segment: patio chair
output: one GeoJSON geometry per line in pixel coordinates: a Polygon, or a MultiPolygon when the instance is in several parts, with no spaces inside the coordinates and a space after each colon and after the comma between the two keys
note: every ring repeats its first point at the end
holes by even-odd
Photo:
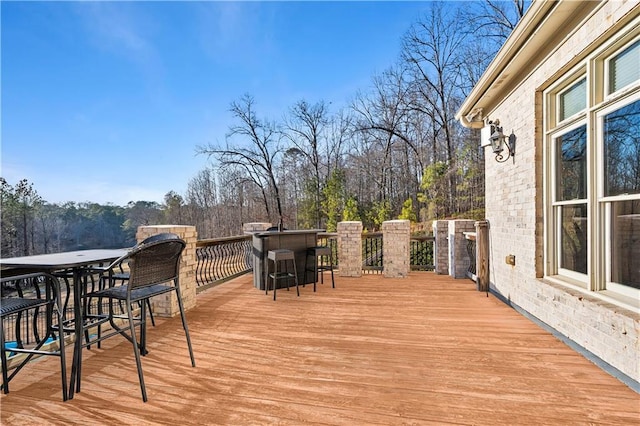
{"type": "MultiPolygon", "coordinates": [[[[268,251],[267,261],[273,263],[273,272],[269,272],[268,263],[265,272],[265,294],[268,294],[269,288],[269,278],[271,278],[273,283],[273,300],[276,301],[276,293],[279,280],[288,280],[293,279],[296,286],[297,296],[301,295],[300,294],[295,259],[295,254],[292,250],[284,249],[277,249],[268,251]],[[293,266],[293,272],[287,271],[286,266],[289,261],[293,266]],[[279,265],[285,268],[285,270],[279,270],[279,265]]],[[[287,283],[286,289],[289,291],[289,284],[287,283]]]]}
{"type": "Polygon", "coordinates": [[[5,394],[9,394],[9,383],[31,360],[35,355],[52,356],[59,356],[61,376],[63,401],[68,398],[66,372],[65,345],[64,333],[56,332],[54,328],[54,316],[56,320],[55,325],[63,323],[63,311],[59,283],[55,276],[45,273],[32,273],[13,276],[3,277],[0,281],[2,295],[0,307],[0,354],[2,370],[2,388],[5,394]],[[13,371],[8,373],[9,365],[7,353],[11,354],[13,371]],[[5,335],[5,327],[11,336],[12,341],[7,341],[8,335],[5,335]],[[21,359],[19,354],[26,354],[21,359]]]}
{"type": "MultiPolygon", "coordinates": [[[[108,286],[114,286],[114,282],[120,282],[121,285],[126,283],[129,279],[130,274],[126,269],[125,271],[124,265],[120,264],[118,267],[118,271],[113,273],[111,276],[102,276],[101,278],[103,282],[100,283],[102,289],[108,286]]],[[[150,299],[146,299],[147,310],[148,314],[152,324],[155,328],[155,320],[154,318],[151,304],[150,299]]],[[[138,305],[141,310],[142,307],[142,301],[138,301],[138,305]]]]}
{"type": "MultiPolygon", "coordinates": [[[[83,346],[90,350],[92,343],[96,343],[98,348],[101,348],[102,334],[102,325],[109,321],[109,317],[108,313],[104,313],[103,298],[99,296],[99,291],[109,287],[125,284],[129,279],[129,273],[124,267],[127,262],[122,262],[114,266],[110,271],[108,267],[100,265],[94,265],[84,270],[82,278],[83,300],[82,304],[84,327],[84,334],[85,342],[83,346]],[[90,335],[90,330],[98,330],[95,335],[90,335]],[[95,274],[100,274],[96,279],[95,274]]],[[[142,309],[142,304],[146,302],[147,311],[153,327],[155,324],[150,299],[145,302],[139,300],[135,305],[142,309]]],[[[54,273],[55,276],[63,278],[69,289],[69,279],[72,278],[73,271],[63,271],[54,273]]],[[[74,319],[65,319],[64,326],[65,333],[72,333],[74,329],[74,319]]],[[[119,301],[118,305],[121,312],[126,312],[124,305],[124,301],[119,301]]],[[[141,353],[145,355],[146,351],[141,353]]]]}
{"type": "Polygon", "coordinates": [[[140,243],[123,256],[115,261],[110,265],[102,269],[102,273],[110,284],[116,281],[111,278],[120,271],[120,265],[125,262],[129,262],[129,273],[128,280],[122,281],[122,285],[113,285],[85,295],[88,297],[96,297],[100,299],[107,299],[109,308],[108,317],[114,332],[100,337],[101,341],[116,333],[122,335],[132,343],[139,379],[143,402],[147,402],[147,396],[140,356],[146,354],[146,311],[148,299],[168,292],[175,291],[187,342],[192,367],[196,367],[179,285],[179,267],[181,254],[185,246],[185,242],[174,234],[166,233],[153,236],[140,243]],[[118,314],[114,308],[114,302],[123,302],[126,315],[118,314]],[[140,302],[140,315],[134,318],[132,306],[140,302]],[[140,341],[136,337],[135,327],[140,328],[140,341]],[[123,325],[118,323],[116,319],[125,320],[123,325]]]}

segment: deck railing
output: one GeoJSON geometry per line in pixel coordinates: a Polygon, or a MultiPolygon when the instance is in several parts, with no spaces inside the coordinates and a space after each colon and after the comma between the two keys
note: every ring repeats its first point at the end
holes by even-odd
{"type": "Polygon", "coordinates": [[[476,281],[477,274],[476,265],[476,232],[463,232],[464,235],[467,242],[467,251],[469,258],[469,266],[466,272],[466,276],[472,280],[476,281]]]}
{"type": "MultiPolygon", "coordinates": [[[[384,261],[383,250],[383,232],[362,232],[362,238],[363,254],[362,267],[363,273],[378,274],[382,273],[384,261]]],[[[435,269],[434,254],[434,247],[435,237],[430,235],[428,236],[412,236],[410,240],[410,264],[411,270],[415,270],[430,271],[435,269]]]]}
{"type": "Polygon", "coordinates": [[[233,278],[252,271],[253,267],[252,260],[252,235],[233,236],[232,237],[200,240],[196,244],[196,256],[197,260],[196,271],[196,282],[198,287],[207,287],[233,278]]]}
{"type": "Polygon", "coordinates": [[[428,271],[432,271],[435,269],[434,250],[435,237],[431,235],[427,236],[412,236],[410,240],[410,264],[411,270],[428,271]]]}
{"type": "Polygon", "coordinates": [[[362,272],[365,274],[381,274],[383,270],[383,232],[362,232],[362,272]]]}

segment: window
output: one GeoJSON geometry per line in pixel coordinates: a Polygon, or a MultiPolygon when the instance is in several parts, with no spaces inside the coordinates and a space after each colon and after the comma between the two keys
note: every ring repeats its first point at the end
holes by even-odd
{"type": "Polygon", "coordinates": [[[613,93],[640,79],[640,40],[633,43],[608,61],[609,65],[609,93],[613,93]]]}
{"type": "Polygon", "coordinates": [[[557,250],[559,254],[558,266],[566,271],[571,271],[583,274],[587,273],[587,179],[587,163],[586,153],[587,141],[585,124],[554,138],[555,150],[555,177],[556,186],[554,206],[556,218],[560,227],[557,250]]]}
{"type": "Polygon", "coordinates": [[[586,108],[586,79],[583,78],[568,89],[559,95],[559,121],[562,121],[582,111],[586,108]]]}
{"type": "Polygon", "coordinates": [[[607,283],[609,288],[613,284],[640,289],[640,98],[610,111],[605,109],[600,115],[602,148],[602,192],[598,202],[605,218],[605,227],[607,246],[607,283]]]}
{"type": "Polygon", "coordinates": [[[603,49],[577,66],[575,71],[545,93],[546,110],[552,113],[546,120],[548,162],[546,180],[548,209],[545,216],[548,239],[546,254],[548,260],[546,274],[593,291],[604,291],[638,299],[640,295],[640,65],[640,39],[636,34],[636,39],[603,49]],[[576,80],[576,72],[583,73],[576,80]]]}

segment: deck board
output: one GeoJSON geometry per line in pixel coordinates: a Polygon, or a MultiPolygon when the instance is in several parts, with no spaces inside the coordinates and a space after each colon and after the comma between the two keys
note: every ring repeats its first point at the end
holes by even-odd
{"type": "Polygon", "coordinates": [[[246,425],[267,424],[368,425],[423,424],[527,425],[534,424],[592,424],[625,425],[640,424],[640,396],[560,341],[494,297],[476,291],[473,282],[418,271],[403,279],[387,279],[375,274],[357,278],[336,278],[336,288],[320,284],[316,293],[307,285],[298,299],[293,291],[279,291],[277,301],[252,287],[252,275],[246,275],[198,294],[197,307],[187,313],[197,367],[191,368],[179,318],[158,319],[156,327],[149,329],[149,355],[142,359],[149,401],[142,403],[131,346],[122,338],[113,338],[103,343],[103,348],[85,351],[82,390],[72,401],[61,402],[56,359],[40,359],[11,382],[11,394],[0,396],[1,425],[36,424],[194,424],[246,425]]]}

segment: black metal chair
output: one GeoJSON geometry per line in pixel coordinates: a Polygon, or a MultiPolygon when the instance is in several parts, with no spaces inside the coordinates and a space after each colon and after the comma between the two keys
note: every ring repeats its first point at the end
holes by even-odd
{"type": "MultiPolygon", "coordinates": [[[[138,244],[125,255],[115,261],[110,265],[102,269],[102,275],[110,283],[108,287],[86,294],[85,297],[103,299],[108,300],[109,311],[108,316],[113,332],[106,335],[101,335],[99,339],[103,340],[115,334],[121,334],[132,343],[136,362],[143,401],[147,402],[147,396],[140,356],[146,354],[146,314],[147,302],[150,298],[175,290],[192,366],[196,367],[179,285],[179,267],[181,254],[186,244],[183,240],[174,234],[166,233],[153,236],[138,244]],[[128,280],[122,281],[122,285],[115,285],[114,275],[119,273],[120,264],[128,261],[129,267],[128,280]],[[119,314],[114,308],[114,303],[122,301],[127,315],[119,314]],[[133,306],[139,303],[140,311],[139,316],[133,317],[133,306]],[[136,337],[136,327],[140,328],[140,341],[136,337]],[[123,325],[115,320],[125,320],[123,325]]],[[[97,304],[101,307],[102,303],[97,304]]]]}
{"type": "MultiPolygon", "coordinates": [[[[119,281],[121,285],[126,283],[129,279],[130,275],[128,271],[122,263],[118,267],[119,271],[114,273],[110,276],[102,276],[101,278],[102,282],[100,284],[102,289],[108,286],[113,286],[115,282],[119,281]],[[109,279],[112,283],[108,283],[109,279]]],[[[147,310],[153,327],[155,324],[155,320],[153,314],[150,298],[146,300],[147,310]]],[[[138,301],[138,305],[141,309],[143,301],[138,301]]]]}
{"type": "Polygon", "coordinates": [[[55,327],[63,322],[63,311],[59,283],[55,276],[45,273],[32,273],[13,276],[3,277],[0,281],[2,295],[0,307],[0,354],[2,370],[2,388],[5,394],[9,393],[9,383],[35,355],[58,356],[60,361],[63,401],[68,398],[66,372],[65,345],[64,333],[56,332],[54,325],[54,317],[56,318],[55,327]],[[12,372],[8,375],[9,363],[7,352],[17,355],[12,364],[16,364],[12,372]],[[12,345],[8,345],[7,335],[12,335],[12,345]],[[28,354],[21,359],[17,358],[21,353],[28,354]],[[50,350],[43,350],[46,343],[50,350]]]}

